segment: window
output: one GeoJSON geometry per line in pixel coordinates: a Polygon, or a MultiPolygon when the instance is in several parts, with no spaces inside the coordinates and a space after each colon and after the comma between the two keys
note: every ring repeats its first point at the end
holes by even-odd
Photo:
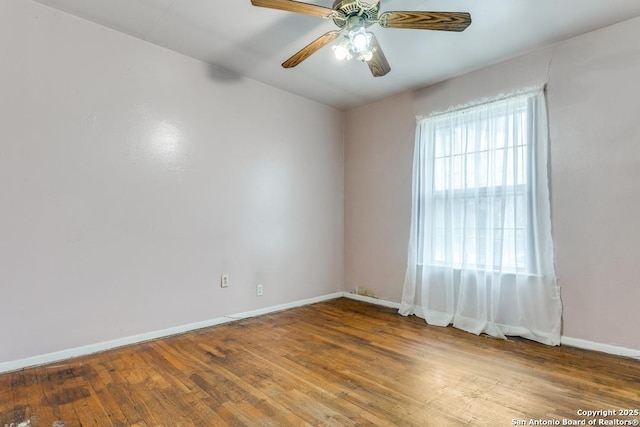
{"type": "Polygon", "coordinates": [[[421,196],[426,216],[417,226],[425,229],[418,233],[424,237],[418,242],[424,263],[461,269],[469,268],[508,272],[537,273],[533,232],[533,204],[534,184],[531,173],[532,149],[531,102],[524,96],[516,100],[508,99],[426,119],[420,126],[423,148],[424,176],[421,196]]]}
{"type": "Polygon", "coordinates": [[[432,325],[453,326],[475,334],[483,333],[504,339],[507,335],[518,335],[552,345],[560,344],[562,305],[554,267],[554,252],[551,228],[548,175],[548,130],[544,92],[541,87],[495,101],[433,116],[417,121],[413,170],[412,212],[407,265],[400,313],[404,315],[416,314],[432,325]]]}

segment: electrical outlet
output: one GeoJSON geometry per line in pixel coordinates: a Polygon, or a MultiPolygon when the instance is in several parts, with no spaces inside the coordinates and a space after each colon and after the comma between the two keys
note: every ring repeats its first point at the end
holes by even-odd
{"type": "Polygon", "coordinates": [[[222,288],[226,288],[229,287],[229,274],[222,274],[221,276],[220,285],[222,288]]]}
{"type": "Polygon", "coordinates": [[[263,294],[263,286],[262,284],[258,284],[256,290],[256,295],[258,296],[262,296],[263,294]]]}

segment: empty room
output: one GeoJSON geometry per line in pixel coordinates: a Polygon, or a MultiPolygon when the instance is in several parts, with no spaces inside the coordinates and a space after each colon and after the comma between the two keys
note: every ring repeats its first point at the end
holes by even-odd
{"type": "Polygon", "coordinates": [[[636,0],[449,1],[423,0],[233,0],[0,0],[0,427],[141,426],[387,426],[640,425],[640,279],[634,268],[640,257],[640,3],[636,0]]]}

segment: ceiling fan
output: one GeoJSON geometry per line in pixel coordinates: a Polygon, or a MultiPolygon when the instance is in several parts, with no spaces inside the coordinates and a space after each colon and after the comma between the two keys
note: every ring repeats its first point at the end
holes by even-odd
{"type": "Polygon", "coordinates": [[[374,34],[365,30],[370,26],[377,23],[384,28],[396,28],[451,31],[459,32],[465,30],[471,23],[470,13],[458,12],[394,11],[380,13],[380,0],[335,0],[332,8],[291,0],[251,0],[252,5],[304,14],[333,20],[339,29],[325,33],[293,55],[281,65],[285,68],[293,68],[326,45],[339,38],[339,42],[332,47],[337,59],[350,59],[355,58],[367,63],[374,77],[384,76],[391,70],[390,66],[374,34]]]}

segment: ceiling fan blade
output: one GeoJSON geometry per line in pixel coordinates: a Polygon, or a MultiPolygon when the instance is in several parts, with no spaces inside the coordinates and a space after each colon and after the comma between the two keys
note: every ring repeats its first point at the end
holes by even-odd
{"type": "Polygon", "coordinates": [[[370,69],[373,76],[378,77],[386,75],[391,69],[389,64],[375,36],[371,32],[372,38],[370,43],[370,47],[374,49],[373,56],[367,63],[370,69]]]}
{"type": "Polygon", "coordinates": [[[270,8],[298,13],[315,16],[323,18],[329,18],[334,12],[333,10],[328,8],[311,4],[290,0],[251,0],[252,5],[260,7],[270,8]]]}
{"type": "Polygon", "coordinates": [[[453,31],[462,32],[472,23],[470,13],[460,12],[433,12],[411,11],[393,11],[380,14],[379,23],[382,27],[393,28],[419,29],[430,30],[453,31]]]}
{"type": "Polygon", "coordinates": [[[291,68],[296,66],[306,59],[314,53],[329,43],[336,39],[341,32],[341,30],[335,30],[326,33],[319,37],[315,40],[296,53],[281,65],[285,68],[291,68]]]}

